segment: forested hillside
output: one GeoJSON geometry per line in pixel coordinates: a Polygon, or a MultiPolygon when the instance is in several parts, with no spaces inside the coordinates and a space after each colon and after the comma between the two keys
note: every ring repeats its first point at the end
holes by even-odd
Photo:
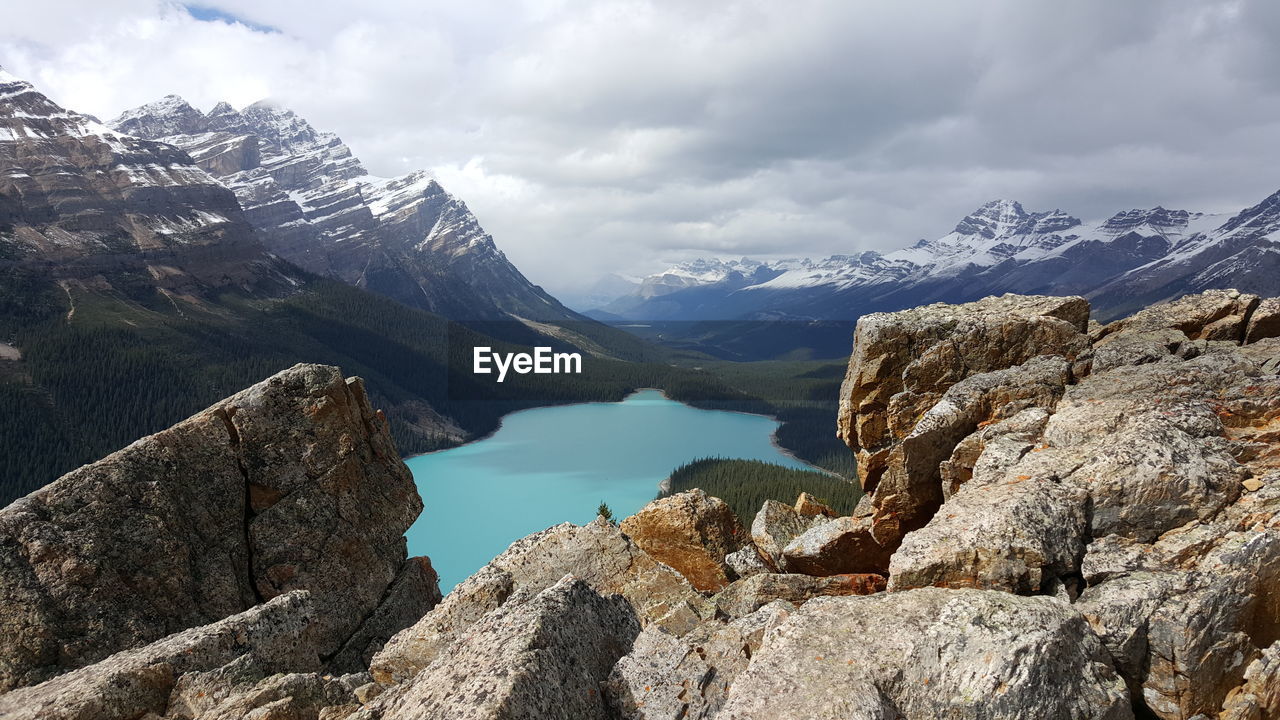
{"type": "Polygon", "coordinates": [[[850,514],[862,494],[856,483],[837,477],[817,472],[786,467],[757,460],[744,460],[708,458],[686,464],[674,470],[668,481],[668,488],[657,494],[659,498],[697,488],[728,503],[745,527],[749,526],[765,500],[773,500],[791,505],[802,492],[807,492],[842,515],[850,514]]]}

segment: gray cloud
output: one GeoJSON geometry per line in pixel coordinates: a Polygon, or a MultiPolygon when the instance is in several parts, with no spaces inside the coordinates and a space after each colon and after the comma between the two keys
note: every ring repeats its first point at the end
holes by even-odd
{"type": "Polygon", "coordinates": [[[172,92],[206,109],[222,98],[241,105],[271,95],[347,141],[375,173],[390,175],[427,167],[474,209],[511,258],[534,280],[558,291],[587,284],[606,271],[644,273],[695,255],[816,255],[896,247],[947,232],[960,216],[993,197],[1015,197],[1034,210],[1059,207],[1087,219],[1125,208],[1158,204],[1208,210],[1235,210],[1280,188],[1274,155],[1280,136],[1280,6],[1267,0],[1084,0],[1072,3],[844,0],[724,2],[540,0],[455,3],[365,2],[357,13],[343,2],[223,0],[199,4],[278,33],[229,22],[196,20],[178,4],[124,1],[48,3],[9,11],[0,34],[0,62],[68,106],[104,116],[172,92]]]}

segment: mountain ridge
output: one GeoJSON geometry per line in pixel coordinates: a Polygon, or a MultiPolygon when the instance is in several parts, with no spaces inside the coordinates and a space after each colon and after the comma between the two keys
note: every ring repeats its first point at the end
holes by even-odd
{"type": "MultiPolygon", "coordinates": [[[[1280,196],[1279,192],[1256,205],[1229,216],[1163,208],[1122,210],[1103,220],[1087,224],[1060,210],[1029,212],[1015,200],[992,200],[961,219],[949,234],[884,253],[870,251],[824,258],[765,262],[743,259],[773,277],[747,286],[710,279],[667,293],[658,304],[650,298],[619,298],[602,309],[630,320],[748,320],[763,313],[803,320],[852,320],[866,312],[898,309],[922,302],[972,300],[987,295],[1009,292],[1087,295],[1103,317],[1114,317],[1134,305],[1170,299],[1183,293],[1220,287],[1229,280],[1251,292],[1275,292],[1265,265],[1280,248],[1280,196]]],[[[715,266],[715,258],[681,264],[715,266]]],[[[672,274],[672,269],[643,280],[672,274]]]]}
{"type": "Polygon", "coordinates": [[[586,320],[522,276],[467,207],[423,170],[388,179],[371,175],[335,133],[316,131],[304,118],[268,99],[237,110],[223,101],[204,114],[177,95],[126,111],[109,123],[117,130],[172,144],[183,149],[234,192],[271,251],[309,271],[382,294],[409,305],[464,321],[582,322],[586,320]]]}

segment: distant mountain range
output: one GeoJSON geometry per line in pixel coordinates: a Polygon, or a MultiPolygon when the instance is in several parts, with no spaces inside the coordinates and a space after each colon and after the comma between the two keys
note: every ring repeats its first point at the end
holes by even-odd
{"type": "Polygon", "coordinates": [[[1099,223],[1087,224],[1061,211],[1028,212],[1017,201],[993,200],[964,218],[949,234],[889,253],[864,252],[812,261],[805,259],[766,263],[749,260],[695,260],[643,279],[634,290],[587,314],[608,320],[653,321],[849,321],[869,312],[891,310],[939,301],[962,302],[1009,292],[1039,294],[1081,294],[1090,298],[1102,320],[1124,314],[1139,306],[1210,288],[1232,287],[1265,295],[1280,293],[1280,192],[1232,216],[1163,209],[1123,211],[1099,223]]]}

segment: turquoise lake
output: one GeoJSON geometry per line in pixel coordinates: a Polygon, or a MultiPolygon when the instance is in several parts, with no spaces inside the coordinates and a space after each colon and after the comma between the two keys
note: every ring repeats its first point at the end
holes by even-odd
{"type": "Polygon", "coordinates": [[[775,447],[771,437],[778,423],[764,416],[697,409],[668,399],[658,390],[641,390],[617,403],[593,403],[525,410],[505,417],[497,433],[467,445],[407,459],[426,509],[407,533],[409,555],[428,555],[440,576],[441,591],[447,592],[521,537],[563,522],[584,524],[594,519],[599,502],[606,502],[619,520],[636,512],[656,496],[659,483],[681,464],[705,457],[757,459],[792,467],[809,467],[775,447]]]}

